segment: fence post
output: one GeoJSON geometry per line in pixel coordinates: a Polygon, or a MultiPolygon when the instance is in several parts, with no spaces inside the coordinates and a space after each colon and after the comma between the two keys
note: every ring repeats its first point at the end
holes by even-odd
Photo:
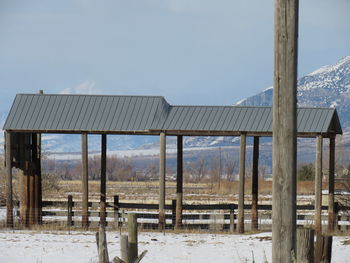
{"type": "Polygon", "coordinates": [[[133,213],[129,213],[131,214],[128,214],[128,246],[129,262],[134,262],[135,260],[138,256],[138,239],[137,234],[138,236],[137,229],[137,215],[133,213]]]}
{"type": "Polygon", "coordinates": [[[230,210],[230,232],[233,233],[234,231],[234,204],[232,204],[230,210]]]}
{"type": "Polygon", "coordinates": [[[97,240],[98,248],[99,263],[105,263],[109,262],[109,260],[107,244],[105,228],[106,227],[102,224],[101,223],[98,234],[96,232],[96,237],[98,236],[97,240]]]}
{"type": "Polygon", "coordinates": [[[120,246],[121,254],[121,258],[125,263],[129,263],[128,258],[128,236],[126,235],[121,235],[120,246]]]}
{"type": "Polygon", "coordinates": [[[73,225],[72,218],[72,211],[73,203],[73,199],[72,195],[68,195],[68,204],[67,219],[67,226],[69,227],[73,225]]]}
{"type": "Polygon", "coordinates": [[[176,223],[176,212],[177,200],[172,200],[172,228],[175,229],[176,223]]]}
{"type": "Polygon", "coordinates": [[[114,207],[113,205],[114,209],[114,227],[117,228],[119,227],[119,197],[118,195],[114,195],[114,207]]]}
{"type": "Polygon", "coordinates": [[[340,203],[336,202],[334,204],[334,228],[336,231],[339,230],[338,219],[339,221],[338,215],[339,217],[339,204],[340,203]]]}
{"type": "Polygon", "coordinates": [[[329,263],[331,262],[332,246],[332,241],[333,237],[331,236],[326,236],[321,234],[317,234],[316,239],[315,259],[315,263],[329,263]]]}
{"type": "Polygon", "coordinates": [[[314,231],[313,229],[303,228],[298,228],[297,231],[297,238],[296,236],[297,242],[297,249],[296,262],[301,263],[313,263],[314,261],[314,231]]]}

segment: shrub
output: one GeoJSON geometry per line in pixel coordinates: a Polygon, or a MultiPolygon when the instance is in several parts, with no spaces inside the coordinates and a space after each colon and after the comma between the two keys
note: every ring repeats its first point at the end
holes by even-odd
{"type": "Polygon", "coordinates": [[[306,164],[301,166],[298,170],[297,172],[298,180],[303,181],[310,181],[314,180],[315,176],[315,169],[313,164],[311,162],[310,164],[306,164]]]}

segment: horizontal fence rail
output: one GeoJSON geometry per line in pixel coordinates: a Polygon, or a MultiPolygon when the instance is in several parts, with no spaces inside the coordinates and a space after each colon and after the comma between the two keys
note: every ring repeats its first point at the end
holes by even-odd
{"type": "MultiPolygon", "coordinates": [[[[182,228],[187,229],[203,229],[217,231],[233,231],[236,229],[237,217],[237,204],[234,203],[230,204],[183,204],[182,228]]],[[[114,196],[114,202],[106,202],[106,225],[115,228],[123,227],[127,222],[127,214],[132,212],[137,214],[138,222],[139,226],[146,229],[158,229],[158,204],[119,202],[118,196],[114,196]]],[[[73,201],[73,197],[70,194],[67,201],[42,201],[43,208],[42,215],[44,224],[54,223],[69,226],[80,227],[82,214],[82,201],[73,201]]],[[[314,205],[297,205],[297,224],[301,226],[308,226],[313,225],[314,215],[314,205]]],[[[257,205],[259,217],[258,223],[260,230],[271,230],[272,216],[272,205],[257,205]]],[[[350,207],[339,207],[336,202],[336,222],[338,230],[346,230],[350,229],[350,216],[340,214],[339,211],[350,211],[350,207]]],[[[166,204],[165,209],[166,229],[174,229],[175,225],[176,206],[176,202],[174,199],[171,204],[166,204]]],[[[99,207],[99,202],[88,202],[89,214],[89,225],[95,227],[99,225],[100,216],[99,207]]],[[[251,221],[251,204],[244,205],[245,213],[245,225],[249,228],[251,221]]],[[[327,214],[328,206],[322,206],[323,215],[321,219],[325,229],[328,221],[328,216],[327,214]]]]}

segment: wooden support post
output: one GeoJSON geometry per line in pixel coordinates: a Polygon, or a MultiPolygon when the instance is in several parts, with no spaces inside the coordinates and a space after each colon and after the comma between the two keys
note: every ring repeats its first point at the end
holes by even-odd
{"type": "Polygon", "coordinates": [[[160,133],[160,157],[159,174],[160,178],[158,179],[160,180],[159,185],[159,228],[160,230],[164,230],[165,226],[165,185],[166,165],[166,137],[164,132],[160,133]]]}
{"type": "Polygon", "coordinates": [[[332,245],[333,237],[331,236],[326,236],[319,233],[319,234],[316,235],[316,239],[315,258],[315,263],[329,263],[331,262],[332,250],[332,245]]]}
{"type": "Polygon", "coordinates": [[[98,249],[99,263],[107,263],[109,262],[109,258],[107,244],[106,234],[104,225],[100,225],[99,229],[97,242],[98,244],[98,249]]]}
{"type": "Polygon", "coordinates": [[[129,262],[134,262],[135,260],[138,256],[138,242],[137,223],[137,216],[138,215],[130,213],[132,214],[128,214],[128,248],[129,262]]]}
{"type": "Polygon", "coordinates": [[[275,0],[274,8],[274,81],[273,85],[274,89],[273,108],[273,169],[272,220],[272,262],[276,263],[279,262],[290,263],[294,261],[296,246],[296,147],[297,143],[296,138],[297,127],[296,108],[297,77],[298,23],[298,14],[299,0],[275,0]]]}
{"type": "Polygon", "coordinates": [[[119,197],[120,196],[116,195],[112,198],[114,199],[114,227],[117,229],[119,226],[119,197]]]}
{"type": "Polygon", "coordinates": [[[33,163],[32,160],[29,163],[29,225],[31,225],[35,224],[35,168],[34,161],[33,163]]]}
{"type": "Polygon", "coordinates": [[[252,177],[252,205],[251,212],[252,216],[251,223],[251,228],[254,232],[258,230],[258,183],[259,179],[258,174],[259,152],[259,137],[255,136],[254,138],[253,151],[253,156],[252,177]]]}
{"type": "Polygon", "coordinates": [[[82,136],[82,227],[84,228],[88,228],[89,224],[88,203],[88,137],[87,133],[83,133],[82,136]]]}
{"type": "Polygon", "coordinates": [[[232,204],[230,210],[230,232],[233,233],[234,231],[234,204],[232,204]]]}
{"type": "Polygon", "coordinates": [[[320,134],[318,137],[317,135],[316,150],[315,171],[315,217],[314,215],[315,229],[316,233],[321,233],[322,229],[321,214],[322,216],[322,168],[323,138],[320,134]]]}
{"type": "Polygon", "coordinates": [[[334,198],[334,190],[335,170],[335,137],[331,137],[329,143],[329,180],[328,209],[328,231],[332,232],[333,231],[335,230],[335,219],[334,198]]]}
{"type": "Polygon", "coordinates": [[[37,153],[38,155],[36,167],[37,168],[38,190],[38,195],[39,213],[38,218],[39,224],[42,224],[42,180],[41,163],[41,159],[42,155],[41,146],[42,145],[41,140],[42,139],[41,134],[37,134],[37,153]]]}
{"type": "Polygon", "coordinates": [[[314,261],[314,231],[313,229],[303,228],[299,228],[301,229],[297,229],[297,234],[296,238],[297,242],[297,249],[296,262],[299,263],[313,263],[314,261]]]}
{"type": "Polygon", "coordinates": [[[175,228],[178,229],[182,227],[182,220],[183,200],[183,136],[177,136],[177,183],[176,204],[176,223],[175,228]]]}
{"type": "Polygon", "coordinates": [[[121,235],[120,240],[120,244],[121,258],[124,262],[125,263],[129,263],[128,258],[128,236],[126,235],[121,235]]]}
{"type": "Polygon", "coordinates": [[[240,147],[240,156],[239,185],[239,190],[238,211],[238,223],[237,230],[238,228],[238,233],[244,233],[244,210],[245,184],[245,170],[246,150],[246,134],[241,134],[240,147]]]}
{"type": "Polygon", "coordinates": [[[334,226],[335,230],[338,230],[339,228],[338,222],[339,210],[339,204],[338,202],[334,202],[334,226]]]}
{"type": "MultiPolygon", "coordinates": [[[[36,143],[37,149],[36,167],[37,185],[38,191],[37,189],[38,197],[37,195],[38,201],[38,223],[41,224],[42,224],[42,183],[41,164],[41,159],[42,153],[41,149],[42,143],[42,138],[41,133],[37,133],[36,135],[37,139],[37,145],[36,143]]],[[[39,94],[44,94],[43,90],[39,90],[39,94]]]]}
{"type": "Polygon", "coordinates": [[[34,189],[34,209],[33,207],[34,213],[34,218],[33,220],[35,224],[37,224],[41,223],[41,192],[40,194],[41,188],[41,176],[39,176],[41,173],[41,169],[39,153],[38,144],[38,136],[36,133],[32,133],[32,161],[31,159],[33,169],[34,189]]]}
{"type": "Polygon", "coordinates": [[[72,219],[73,209],[73,197],[72,195],[68,195],[68,200],[67,205],[68,203],[67,212],[67,226],[69,227],[73,225],[72,219]]]}
{"type": "Polygon", "coordinates": [[[6,174],[6,205],[7,209],[6,216],[6,226],[11,228],[14,226],[13,209],[13,195],[12,174],[12,152],[11,137],[11,133],[9,132],[5,132],[5,154],[6,174]]]}
{"type": "Polygon", "coordinates": [[[177,200],[175,199],[176,200],[172,200],[172,228],[175,229],[176,227],[176,212],[177,204],[177,200]]]}
{"type": "Polygon", "coordinates": [[[106,166],[107,158],[106,153],[107,149],[106,146],[107,142],[106,138],[106,134],[102,134],[101,137],[101,176],[100,181],[101,179],[100,186],[100,225],[105,225],[106,223],[106,166]]]}

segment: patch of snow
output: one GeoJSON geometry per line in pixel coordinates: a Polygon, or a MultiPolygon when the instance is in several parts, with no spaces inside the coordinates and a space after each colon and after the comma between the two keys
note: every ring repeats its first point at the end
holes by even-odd
{"type": "Polygon", "coordinates": [[[235,105],[239,105],[243,103],[243,102],[247,100],[247,98],[246,98],[244,99],[243,99],[235,103],[235,105]]]}
{"type": "Polygon", "coordinates": [[[341,67],[346,63],[350,62],[350,56],[347,56],[334,65],[330,65],[324,66],[319,69],[316,70],[309,74],[307,75],[312,76],[320,74],[323,74],[338,70],[341,67]]]}
{"type": "MultiPolygon", "coordinates": [[[[224,262],[271,262],[271,252],[272,248],[271,233],[262,233],[253,235],[194,234],[154,233],[141,232],[138,237],[139,243],[139,251],[149,250],[142,262],[145,263],[158,263],[162,262],[175,263],[224,262]]],[[[14,231],[0,231],[0,262],[10,262],[15,263],[28,262],[26,263],[47,262],[53,263],[70,262],[80,263],[92,262],[90,263],[98,262],[97,251],[94,232],[62,232],[14,231]]],[[[350,251],[350,245],[343,245],[343,242],[350,238],[344,237],[334,237],[332,258],[334,262],[347,262],[350,251]]],[[[107,231],[107,239],[110,259],[120,255],[120,243],[119,233],[115,231],[107,231]]]]}

